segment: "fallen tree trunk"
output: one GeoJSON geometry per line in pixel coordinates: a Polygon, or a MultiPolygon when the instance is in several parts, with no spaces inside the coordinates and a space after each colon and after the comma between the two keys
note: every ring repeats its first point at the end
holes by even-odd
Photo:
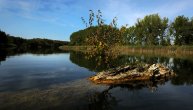
{"type": "Polygon", "coordinates": [[[151,80],[158,80],[169,79],[175,76],[176,74],[170,69],[163,65],[159,64],[155,64],[151,65],[146,64],[142,66],[129,66],[129,65],[124,67],[120,67],[106,71],[103,71],[96,74],[96,75],[89,78],[92,82],[99,84],[123,84],[130,83],[134,81],[139,81],[141,82],[151,80]]]}

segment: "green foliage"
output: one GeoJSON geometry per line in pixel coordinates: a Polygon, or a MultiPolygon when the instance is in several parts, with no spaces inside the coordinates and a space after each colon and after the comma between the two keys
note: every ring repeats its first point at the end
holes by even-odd
{"type": "Polygon", "coordinates": [[[95,32],[97,29],[96,30],[97,27],[96,26],[92,26],[92,27],[87,28],[83,30],[80,30],[71,34],[70,39],[71,43],[70,41],[70,45],[90,45],[86,43],[86,39],[88,39],[88,37],[93,33],[91,32],[95,32]]]}
{"type": "Polygon", "coordinates": [[[94,60],[98,62],[98,66],[101,64],[106,64],[110,67],[113,65],[110,65],[110,60],[117,56],[113,56],[113,47],[115,47],[117,45],[122,44],[122,36],[124,31],[125,33],[125,28],[120,29],[118,28],[117,27],[117,22],[116,24],[117,18],[115,17],[110,24],[105,24],[103,19],[102,18],[102,14],[100,10],[98,10],[98,12],[95,17],[95,15],[94,12],[92,10],[88,10],[90,11],[88,23],[86,21],[83,17],[81,18],[83,22],[86,26],[86,29],[73,33],[70,38],[71,42],[71,45],[86,45],[91,47],[87,53],[88,56],[87,59],[91,59],[97,56],[94,60]],[[96,20],[96,23],[94,23],[94,20],[96,20]],[[96,26],[93,26],[94,25],[96,26]]]}
{"type": "Polygon", "coordinates": [[[166,38],[165,33],[165,31],[168,26],[168,20],[167,18],[163,18],[163,19],[157,14],[154,14],[146,16],[145,15],[144,19],[138,19],[137,23],[135,24],[136,26],[135,32],[137,41],[136,41],[137,43],[143,45],[141,44],[150,45],[156,45],[160,44],[162,45],[164,44],[165,36],[166,38]]]}
{"type": "Polygon", "coordinates": [[[44,39],[38,39],[40,38],[32,39],[24,39],[20,37],[17,37],[11,36],[2,31],[0,31],[0,47],[6,48],[10,47],[26,49],[31,49],[46,48],[58,48],[60,46],[67,45],[68,43],[69,42],[61,41],[54,40],[44,39]]]}
{"type": "MultiPolygon", "coordinates": [[[[117,18],[115,17],[109,25],[105,24],[103,19],[102,18],[102,14],[100,10],[98,10],[98,13],[96,15],[96,20],[97,22],[95,28],[91,28],[93,27],[95,15],[92,10],[90,10],[89,19],[89,23],[88,32],[87,39],[86,37],[85,42],[86,44],[94,46],[93,50],[98,53],[103,54],[111,53],[111,48],[112,48],[116,45],[120,44],[122,40],[121,36],[122,34],[120,30],[116,27],[117,25],[116,20],[117,22],[117,18]]],[[[85,22],[84,18],[82,18],[83,22],[85,22]]]]}
{"type": "Polygon", "coordinates": [[[83,22],[86,26],[87,28],[83,30],[78,31],[71,34],[70,39],[71,42],[69,43],[72,45],[88,45],[92,46],[92,51],[96,54],[105,54],[109,52],[110,52],[111,48],[115,46],[116,45],[121,44],[122,40],[122,33],[120,33],[124,30],[122,29],[119,30],[116,26],[117,26],[116,20],[118,19],[114,18],[111,23],[111,24],[108,25],[104,23],[104,21],[102,18],[102,14],[100,10],[98,10],[98,12],[95,17],[95,15],[92,10],[88,10],[90,11],[89,18],[89,23],[87,23],[85,19],[83,17],[81,18],[83,22]],[[96,23],[94,23],[94,19],[96,19],[96,23]],[[93,24],[96,24],[94,27],[93,24]]]}
{"type": "Polygon", "coordinates": [[[135,36],[135,30],[136,30],[135,26],[132,26],[127,28],[125,27],[120,28],[123,29],[125,28],[125,30],[123,34],[123,44],[126,45],[134,45],[136,41],[136,36],[135,38],[136,34],[135,36]]]}
{"type": "Polygon", "coordinates": [[[0,46],[3,45],[7,44],[8,40],[8,38],[5,32],[4,32],[0,30],[0,46]]]}
{"type": "Polygon", "coordinates": [[[87,28],[73,33],[70,38],[71,40],[71,45],[93,45],[96,47],[98,47],[103,50],[106,48],[114,47],[114,45],[135,45],[144,46],[149,45],[147,46],[160,45],[165,46],[174,44],[177,45],[192,45],[193,43],[193,18],[191,19],[188,18],[183,16],[178,16],[173,22],[169,24],[168,22],[168,18],[164,17],[165,18],[161,18],[158,14],[147,15],[142,19],[138,19],[135,25],[130,27],[124,26],[117,28],[116,18],[114,19],[113,19],[112,23],[108,25],[104,23],[100,9],[97,14],[96,17],[91,9],[90,12],[89,22],[88,24],[82,16],[82,20],[84,24],[85,24],[87,28]],[[94,19],[94,18],[96,19],[97,23],[93,23],[94,19]],[[93,24],[98,24],[94,27],[93,24]]]}
{"type": "MultiPolygon", "coordinates": [[[[89,51],[88,54],[90,54],[91,57],[95,55],[99,55],[100,57],[95,60],[101,60],[103,56],[104,57],[109,57],[109,55],[107,55],[112,53],[112,48],[116,46],[117,45],[122,44],[123,40],[122,39],[123,33],[125,32],[126,28],[119,29],[118,30],[116,20],[117,22],[117,18],[115,17],[110,24],[105,24],[103,19],[102,18],[102,14],[100,10],[98,10],[98,12],[95,17],[94,11],[90,10],[89,18],[88,23],[86,21],[83,17],[81,18],[83,22],[86,26],[86,29],[78,31],[71,34],[70,39],[71,40],[70,44],[73,45],[84,45],[91,46],[91,50],[93,51],[89,51]],[[96,20],[96,23],[93,21],[96,20]],[[95,25],[95,26],[92,25],[96,24],[95,25]]],[[[106,62],[108,62],[107,60],[106,62]]]]}
{"type": "Polygon", "coordinates": [[[158,14],[154,14],[150,15],[144,17],[144,19],[138,20],[134,27],[132,26],[127,28],[127,24],[126,26],[122,26],[120,29],[115,26],[117,26],[116,19],[117,18],[113,19],[112,23],[109,25],[105,25],[102,18],[101,12],[99,11],[97,15],[97,25],[93,30],[92,22],[94,15],[92,11],[89,12],[91,12],[89,22],[89,26],[87,24],[83,18],[82,17],[83,23],[85,23],[88,28],[84,29],[86,30],[81,30],[72,34],[70,38],[71,38],[71,44],[74,45],[93,45],[97,46],[101,48],[110,47],[112,47],[117,44],[136,45],[165,45],[169,42],[166,32],[167,27],[168,29],[168,19],[166,18],[161,18],[158,14]]]}
{"type": "Polygon", "coordinates": [[[103,26],[98,26],[96,29],[96,31],[92,32],[88,37],[86,40],[86,43],[90,45],[94,45],[95,47],[96,48],[101,49],[105,51],[106,51],[111,48],[120,43],[121,43],[121,34],[119,30],[120,29],[114,28],[116,27],[112,27],[109,25],[101,25],[103,26]]]}
{"type": "Polygon", "coordinates": [[[189,18],[184,16],[178,16],[171,25],[171,28],[173,29],[171,29],[175,37],[175,45],[188,45],[193,44],[193,20],[189,20],[189,18]]]}

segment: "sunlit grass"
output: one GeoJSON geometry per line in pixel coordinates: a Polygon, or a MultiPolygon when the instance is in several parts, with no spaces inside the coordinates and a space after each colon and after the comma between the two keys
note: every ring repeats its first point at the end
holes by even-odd
{"type": "MultiPolygon", "coordinates": [[[[193,46],[142,46],[117,46],[113,48],[115,53],[122,55],[138,55],[155,56],[162,56],[166,57],[183,58],[192,58],[193,54],[193,46]]],[[[82,52],[93,51],[89,48],[92,46],[61,46],[60,49],[65,50],[80,51],[82,52]]]]}

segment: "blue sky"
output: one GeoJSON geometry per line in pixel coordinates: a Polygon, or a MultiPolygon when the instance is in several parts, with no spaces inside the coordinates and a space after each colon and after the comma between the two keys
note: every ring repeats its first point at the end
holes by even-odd
{"type": "Polygon", "coordinates": [[[111,23],[110,22],[114,17],[118,17],[118,25],[120,26],[126,24],[131,25],[135,24],[137,18],[142,18],[146,15],[155,13],[159,13],[161,17],[167,17],[172,21],[176,16],[180,15],[184,15],[188,17],[193,17],[193,0],[0,0],[0,29],[14,36],[18,36],[26,38],[38,38],[36,37],[44,38],[60,40],[65,40],[69,41],[70,34],[81,29],[85,28],[85,27],[80,18],[83,17],[88,18],[89,11],[90,9],[96,12],[99,8],[103,13],[103,17],[107,23],[111,23]]]}

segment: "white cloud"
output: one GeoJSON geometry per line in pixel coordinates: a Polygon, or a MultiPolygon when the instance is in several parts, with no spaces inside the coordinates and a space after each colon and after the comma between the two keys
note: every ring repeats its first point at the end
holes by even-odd
{"type": "Polygon", "coordinates": [[[21,0],[9,0],[11,1],[5,0],[0,0],[0,11],[2,11],[4,15],[15,15],[20,16],[25,18],[39,21],[48,22],[54,24],[56,24],[62,26],[66,26],[65,23],[61,23],[62,20],[59,19],[61,19],[60,12],[62,11],[66,11],[66,7],[67,8],[62,2],[62,0],[58,0],[54,1],[54,3],[51,1],[31,0],[33,1],[21,0]]]}
{"type": "Polygon", "coordinates": [[[24,11],[22,12],[26,11],[30,11],[33,10],[34,3],[32,2],[28,2],[24,0],[16,0],[18,1],[14,0],[8,0],[10,1],[6,0],[1,0],[0,2],[0,6],[2,10],[11,10],[9,9],[20,11],[24,11]]]}
{"type": "Polygon", "coordinates": [[[165,1],[167,0],[156,2],[155,0],[156,6],[151,4],[151,2],[145,5],[150,7],[143,7],[144,4],[140,0],[136,1],[132,0],[99,0],[95,5],[95,2],[90,2],[84,3],[84,0],[80,1],[72,0],[0,0],[0,12],[4,12],[17,15],[20,16],[30,19],[36,20],[43,21],[56,24],[59,25],[67,26],[67,24],[72,24],[68,22],[72,19],[66,19],[66,16],[73,16],[72,13],[75,15],[79,15],[77,14],[81,12],[77,8],[78,7],[85,8],[82,10],[89,10],[87,6],[94,7],[95,9],[100,8],[103,13],[104,17],[107,21],[109,23],[114,17],[118,17],[118,23],[119,25],[123,25],[127,24],[132,25],[136,22],[137,18],[142,18],[146,15],[155,13],[159,13],[161,16],[165,16],[171,18],[178,15],[185,10],[189,9],[191,7],[192,9],[193,0],[168,0],[168,2],[165,1]],[[76,11],[73,10],[77,9],[76,11]],[[79,4],[76,3],[78,2],[79,4]]]}

